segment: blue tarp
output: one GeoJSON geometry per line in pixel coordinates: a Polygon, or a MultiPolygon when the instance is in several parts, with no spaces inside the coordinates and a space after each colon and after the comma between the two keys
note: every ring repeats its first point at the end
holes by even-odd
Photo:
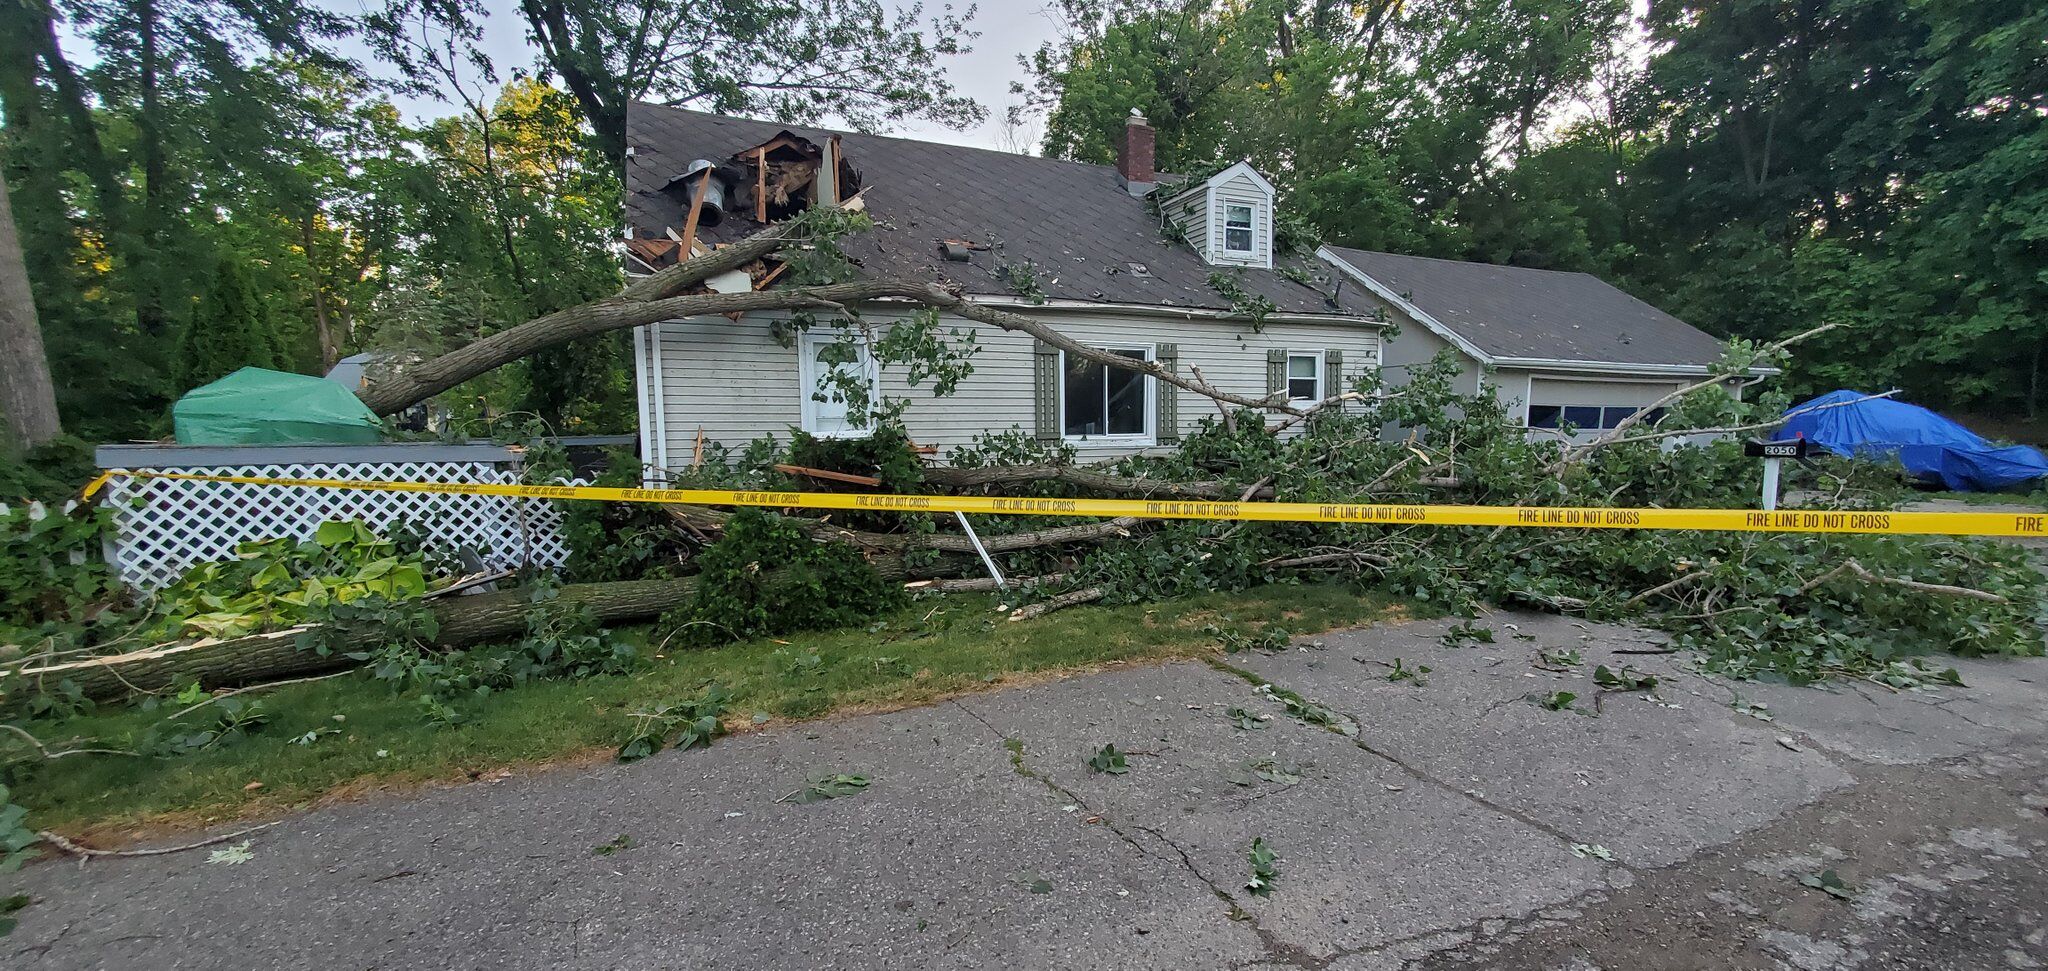
{"type": "Polygon", "coordinates": [[[1857,391],[1837,390],[1796,406],[1786,413],[1793,416],[1775,436],[1779,440],[1804,437],[1840,456],[1879,460],[1894,458],[1910,472],[1923,480],[1938,481],[1947,489],[1963,491],[1998,491],[2048,477],[2048,461],[2039,450],[2024,446],[1997,447],[1957,423],[1927,409],[1891,399],[1856,400],[1867,396],[1857,391]],[[1843,402],[1855,403],[1810,410],[1843,402]]]}

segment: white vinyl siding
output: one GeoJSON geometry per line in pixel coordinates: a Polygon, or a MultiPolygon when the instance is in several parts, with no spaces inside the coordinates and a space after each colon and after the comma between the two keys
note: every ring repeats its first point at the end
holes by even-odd
{"type": "MultiPolygon", "coordinates": [[[[659,324],[659,405],[649,401],[656,423],[643,422],[647,461],[675,466],[689,465],[700,428],[705,442],[737,448],[766,433],[785,441],[802,420],[797,350],[774,341],[766,315],[751,314],[736,322],[718,316],[659,324]]],[[[1269,348],[1339,350],[1346,379],[1378,365],[1380,344],[1376,329],[1353,323],[1307,324],[1269,321],[1259,334],[1242,322],[1130,315],[1049,313],[1044,318],[1063,333],[1096,346],[1157,348],[1174,344],[1178,374],[1199,366],[1208,380],[1229,391],[1256,398],[1265,395],[1269,348]]],[[[940,326],[973,331],[980,348],[973,358],[974,371],[948,398],[934,399],[928,385],[908,387],[902,367],[881,368],[880,394],[911,401],[904,420],[914,441],[946,450],[965,445],[982,433],[1018,428],[1029,436],[1036,429],[1033,339],[949,315],[940,326]]],[[[1176,425],[1183,435],[1217,414],[1214,402],[1189,390],[1174,389],[1176,425]]],[[[1174,447],[1129,441],[1074,442],[1085,460],[1174,447]]],[[[870,313],[867,319],[876,327],[887,326],[888,314],[870,313]]],[[[654,353],[639,357],[639,368],[648,368],[654,353]]],[[[1157,416],[1156,395],[1147,395],[1149,406],[1157,416]]]]}
{"type": "Polygon", "coordinates": [[[1196,191],[1170,201],[1163,208],[1166,219],[1182,228],[1189,244],[1197,252],[1206,253],[1209,236],[1209,222],[1204,211],[1207,201],[1207,192],[1196,191]]]}

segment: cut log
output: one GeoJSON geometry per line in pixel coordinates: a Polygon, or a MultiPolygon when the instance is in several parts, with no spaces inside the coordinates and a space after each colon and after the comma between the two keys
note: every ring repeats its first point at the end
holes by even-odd
{"type": "MultiPolygon", "coordinates": [[[[302,627],[229,639],[167,645],[118,655],[0,671],[0,713],[14,710],[40,686],[52,689],[69,680],[92,700],[178,688],[196,682],[208,690],[332,671],[359,663],[344,656],[346,650],[370,648],[385,638],[383,630],[372,628],[342,634],[342,649],[324,656],[298,648],[299,636],[312,628],[302,627]]],[[[456,649],[517,638],[527,633],[526,614],[533,604],[527,590],[440,599],[430,606],[440,626],[432,642],[437,648],[456,649]]],[[[597,623],[608,626],[648,620],[687,601],[697,586],[695,577],[566,585],[560,588],[559,602],[570,607],[588,607],[597,623]]],[[[899,581],[906,575],[901,557],[885,556],[870,561],[883,577],[899,581]]]]}
{"type": "MultiPolygon", "coordinates": [[[[973,468],[933,467],[924,470],[924,478],[931,484],[952,489],[963,489],[1042,481],[1058,481],[1094,492],[1189,498],[1239,499],[1243,487],[1220,481],[1197,481],[1181,482],[1109,475],[1085,469],[1058,465],[1032,465],[973,468]]],[[[1271,488],[1266,488],[1251,498],[1271,497],[1271,488]]]]}
{"type": "MultiPolygon", "coordinates": [[[[868,549],[900,553],[914,549],[966,554],[976,553],[973,544],[966,536],[958,534],[892,534],[851,530],[821,520],[791,516],[782,518],[818,542],[840,542],[868,549]]],[[[981,543],[989,554],[1070,543],[1089,542],[1128,537],[1132,529],[1144,521],[1136,517],[1120,517],[1102,521],[1014,534],[984,536],[981,543]]],[[[719,529],[730,519],[731,513],[709,507],[684,504],[663,504],[663,510],[680,523],[698,529],[719,529]]]]}

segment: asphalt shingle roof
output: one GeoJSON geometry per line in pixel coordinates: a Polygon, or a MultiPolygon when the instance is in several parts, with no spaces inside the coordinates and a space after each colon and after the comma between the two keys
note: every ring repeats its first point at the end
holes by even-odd
{"type": "MultiPolygon", "coordinates": [[[[1051,299],[1228,310],[1232,303],[1207,285],[1214,268],[1187,245],[1165,243],[1156,217],[1123,187],[1115,168],[874,135],[843,133],[843,154],[867,188],[865,200],[880,228],[842,242],[842,249],[873,275],[948,280],[971,294],[1014,295],[997,274],[997,261],[1035,264],[1037,283],[1051,299]],[[974,251],[968,263],[946,261],[939,252],[943,238],[1000,245],[995,251],[974,251]],[[1150,277],[1131,272],[1133,262],[1145,265],[1150,277]]],[[[724,161],[785,131],[823,145],[830,131],[638,103],[629,106],[626,216],[636,235],[660,239],[668,228],[682,230],[688,196],[663,189],[696,158],[724,161]]],[[[1246,292],[1268,298],[1280,312],[1367,316],[1374,307],[1355,287],[1336,287],[1335,270],[1310,255],[1293,261],[1317,282],[1312,288],[1269,269],[1226,270],[1246,292]],[[1336,308],[1324,296],[1334,289],[1340,296],[1336,308]]],[[[735,241],[759,229],[751,211],[736,206],[717,227],[699,231],[707,242],[735,241]]]]}
{"type": "Polygon", "coordinates": [[[1705,365],[1721,359],[1723,342],[1589,274],[1543,270],[1407,256],[1331,246],[1333,254],[1405,299],[1486,353],[1499,357],[1668,365],[1705,365]]]}

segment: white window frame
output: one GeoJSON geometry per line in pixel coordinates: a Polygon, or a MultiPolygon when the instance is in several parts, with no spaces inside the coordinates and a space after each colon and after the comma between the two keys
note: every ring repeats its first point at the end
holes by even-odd
{"type": "MultiPolygon", "coordinates": [[[[1157,428],[1157,379],[1149,375],[1141,375],[1145,430],[1139,434],[1098,435],[1092,436],[1067,434],[1066,395],[1066,351],[1061,351],[1059,377],[1057,384],[1058,419],[1062,440],[1076,445],[1113,447],[1148,446],[1156,444],[1157,428]]],[[[1140,351],[1147,362],[1156,361],[1157,346],[1153,344],[1094,343],[1089,346],[1106,351],[1140,351]]]]}
{"type": "MultiPolygon", "coordinates": [[[[820,370],[816,359],[818,346],[842,343],[849,333],[842,329],[814,329],[798,334],[798,364],[797,371],[801,429],[820,438],[865,438],[873,434],[874,424],[872,420],[860,427],[821,429],[819,409],[820,403],[811,396],[819,389],[820,370]]],[[[856,333],[853,341],[857,350],[857,366],[865,371],[870,385],[870,405],[877,401],[880,393],[879,368],[865,340],[856,333]]]]}
{"type": "Polygon", "coordinates": [[[1324,389],[1325,363],[1324,351],[1288,351],[1282,373],[1283,388],[1288,394],[1289,404],[1296,402],[1316,402],[1327,396],[1328,392],[1324,389]],[[1292,392],[1292,381],[1297,380],[1292,374],[1292,361],[1297,358],[1307,358],[1315,362],[1311,378],[1315,383],[1316,393],[1315,397],[1295,397],[1292,392]]]}
{"type": "Polygon", "coordinates": [[[1222,225],[1221,252],[1233,256],[1252,257],[1257,253],[1257,228],[1259,204],[1251,201],[1234,201],[1226,199],[1221,202],[1222,212],[1222,225]],[[1230,246],[1230,234],[1233,226],[1230,220],[1231,209],[1242,208],[1247,211],[1247,221],[1243,228],[1247,235],[1247,246],[1241,249],[1230,246]]]}

